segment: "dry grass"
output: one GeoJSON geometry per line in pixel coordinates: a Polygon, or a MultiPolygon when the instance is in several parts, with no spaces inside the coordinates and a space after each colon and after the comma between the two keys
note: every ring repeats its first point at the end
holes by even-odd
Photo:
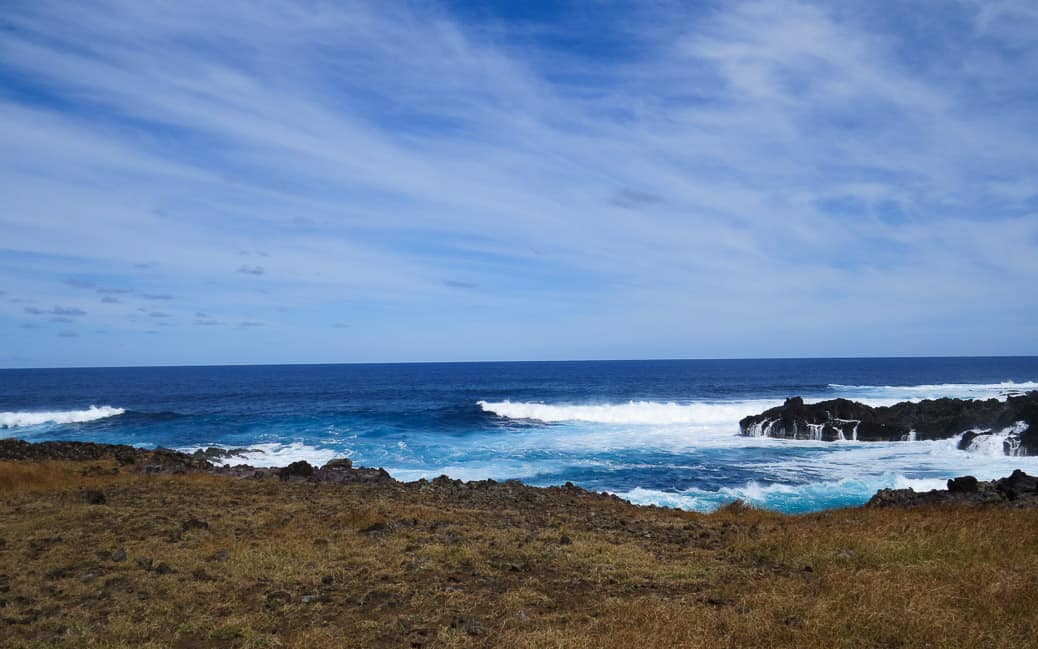
{"type": "Polygon", "coordinates": [[[65,487],[75,482],[84,482],[75,478],[82,469],[68,463],[58,462],[42,462],[38,463],[22,462],[0,462],[0,493],[7,493],[29,491],[51,490],[65,487]]]}
{"type": "Polygon", "coordinates": [[[544,648],[719,647],[1033,647],[1038,628],[1032,594],[1038,590],[1038,511],[997,509],[846,510],[793,518],[736,506],[709,516],[633,506],[609,498],[567,489],[541,490],[508,486],[469,490],[445,485],[336,485],[224,479],[208,476],[85,475],[81,464],[0,464],[0,647],[539,647],[544,648]],[[83,495],[100,488],[105,503],[91,505],[83,495]]]}

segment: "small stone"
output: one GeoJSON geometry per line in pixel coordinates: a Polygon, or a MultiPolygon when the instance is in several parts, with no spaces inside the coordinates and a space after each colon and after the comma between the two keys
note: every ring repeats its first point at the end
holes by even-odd
{"type": "Polygon", "coordinates": [[[96,576],[94,573],[87,573],[80,576],[79,579],[80,582],[86,583],[90,582],[94,580],[96,576]]]}
{"type": "Polygon", "coordinates": [[[225,549],[220,549],[215,552],[206,559],[206,561],[211,562],[220,562],[226,560],[229,556],[229,551],[225,549]]]}
{"type": "Polygon", "coordinates": [[[202,529],[208,530],[209,526],[208,522],[206,521],[194,518],[190,518],[182,523],[181,529],[186,532],[191,530],[202,529]]]}
{"type": "Polygon", "coordinates": [[[218,581],[218,578],[212,575],[207,572],[202,568],[197,568],[192,572],[192,576],[195,580],[202,581],[218,581]]]}
{"type": "Polygon", "coordinates": [[[450,629],[462,630],[467,634],[471,636],[480,636],[485,634],[486,630],[479,620],[468,618],[461,616],[455,616],[450,625],[450,629]]]}
{"type": "Polygon", "coordinates": [[[141,568],[147,571],[151,570],[153,566],[153,559],[146,557],[140,557],[136,559],[137,565],[141,568]]]}
{"type": "Polygon", "coordinates": [[[170,574],[176,571],[165,562],[160,562],[155,568],[155,572],[158,574],[170,574]]]}
{"type": "Polygon", "coordinates": [[[112,562],[122,562],[127,560],[127,554],[124,548],[119,548],[112,553],[111,558],[112,562]]]}
{"type": "Polygon", "coordinates": [[[87,504],[96,505],[101,505],[106,504],[107,500],[105,494],[99,490],[87,490],[84,494],[84,499],[87,504]]]}

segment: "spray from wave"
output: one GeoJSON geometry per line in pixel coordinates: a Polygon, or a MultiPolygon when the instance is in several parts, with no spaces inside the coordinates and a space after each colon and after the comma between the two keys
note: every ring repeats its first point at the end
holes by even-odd
{"type": "Polygon", "coordinates": [[[83,423],[120,415],[124,414],[125,409],[108,406],[92,406],[85,410],[34,412],[0,412],[0,428],[4,429],[51,424],[60,424],[83,423]]]}

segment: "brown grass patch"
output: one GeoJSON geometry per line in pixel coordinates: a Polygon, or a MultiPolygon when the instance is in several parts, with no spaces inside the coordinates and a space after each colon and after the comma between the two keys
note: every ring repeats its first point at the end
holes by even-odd
{"type": "Polygon", "coordinates": [[[0,647],[527,647],[560,648],[695,647],[1030,647],[1038,633],[1032,595],[1038,588],[1038,511],[998,509],[847,510],[792,517],[733,504],[710,516],[635,506],[583,492],[500,486],[484,489],[389,484],[344,486],[184,475],[157,478],[125,473],[107,476],[80,464],[0,463],[0,647]],[[93,504],[82,496],[87,488],[103,491],[105,502],[93,504]]]}

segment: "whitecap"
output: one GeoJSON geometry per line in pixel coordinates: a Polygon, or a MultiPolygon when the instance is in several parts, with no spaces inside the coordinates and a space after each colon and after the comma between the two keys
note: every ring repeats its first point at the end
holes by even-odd
{"type": "Polygon", "coordinates": [[[0,412],[0,428],[8,429],[12,428],[50,424],[60,424],[83,423],[124,414],[125,409],[109,406],[103,406],[99,407],[91,405],[88,409],[82,410],[27,412],[0,412]]]}

